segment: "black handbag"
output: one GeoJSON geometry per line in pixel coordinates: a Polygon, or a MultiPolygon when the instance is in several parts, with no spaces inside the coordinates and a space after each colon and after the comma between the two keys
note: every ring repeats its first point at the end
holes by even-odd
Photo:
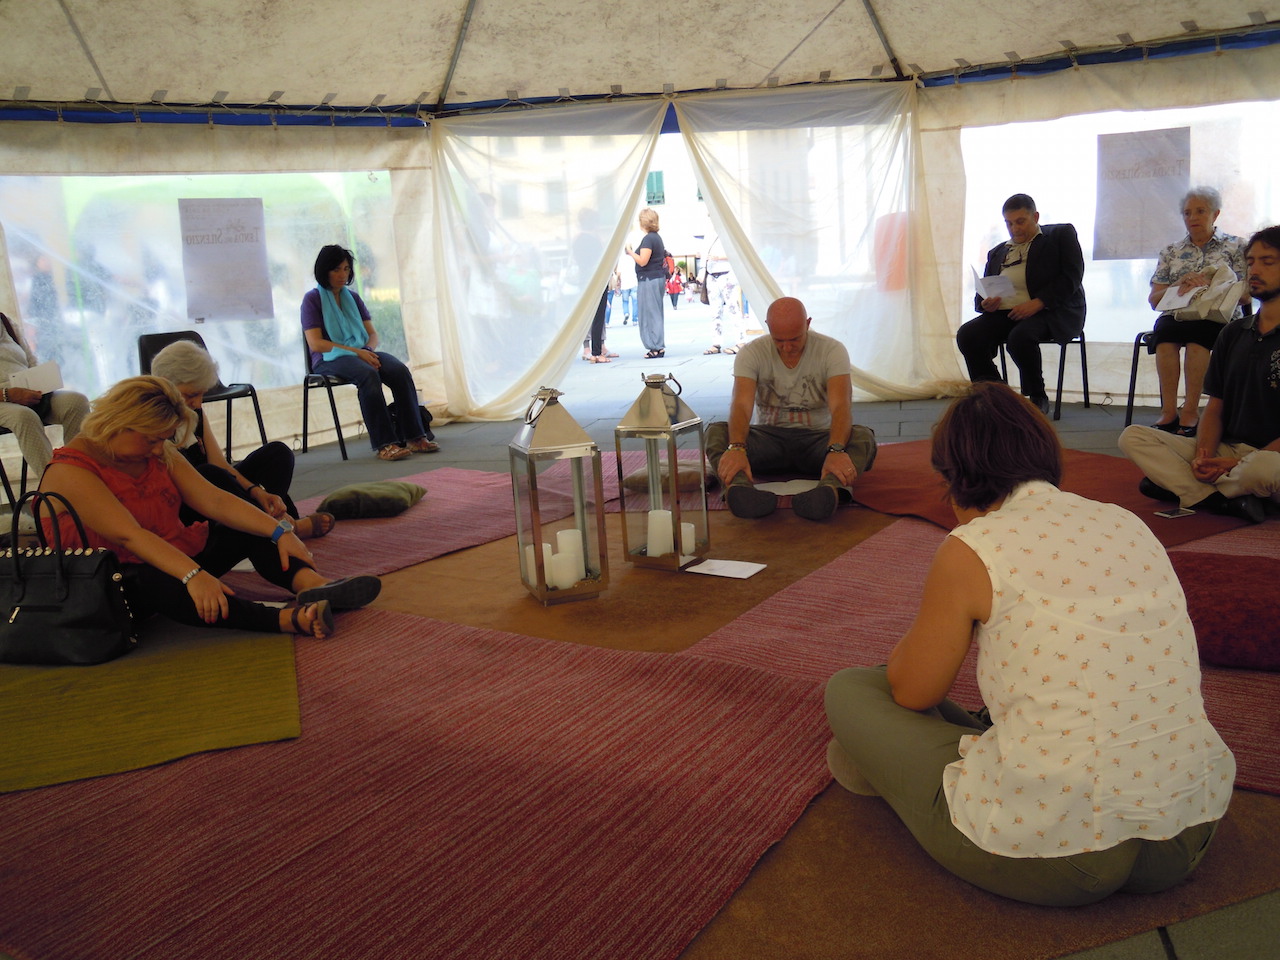
{"type": "Polygon", "coordinates": [[[53,522],[53,547],[48,546],[38,516],[43,505],[53,517],[53,500],[60,501],[75,523],[82,545],[88,542],[83,524],[66,498],[58,494],[33,491],[25,495],[13,509],[11,548],[0,554],[0,661],[13,664],[61,665],[90,665],[112,660],[130,651],[137,643],[136,627],[125,597],[122,567],[114,552],[103,548],[63,548],[59,526],[53,522]],[[40,547],[17,549],[20,510],[29,500],[39,535],[40,547]]]}

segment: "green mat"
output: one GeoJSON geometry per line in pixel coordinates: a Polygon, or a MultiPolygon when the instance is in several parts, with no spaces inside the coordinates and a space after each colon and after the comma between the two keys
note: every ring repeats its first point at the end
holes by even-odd
{"type": "Polygon", "coordinates": [[[146,623],[137,649],[116,661],[89,667],[41,667],[0,665],[0,793],[142,768],[203,751],[294,738],[301,733],[292,637],[180,626],[160,617],[146,623]]]}

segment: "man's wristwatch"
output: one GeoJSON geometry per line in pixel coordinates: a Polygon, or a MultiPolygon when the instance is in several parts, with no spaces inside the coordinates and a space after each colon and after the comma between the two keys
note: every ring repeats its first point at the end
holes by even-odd
{"type": "Polygon", "coordinates": [[[829,453],[845,453],[847,448],[845,444],[833,443],[828,446],[827,451],[829,453]]]}
{"type": "Polygon", "coordinates": [[[270,539],[273,544],[277,544],[281,537],[294,530],[292,523],[282,518],[275,529],[271,534],[270,539]]]}

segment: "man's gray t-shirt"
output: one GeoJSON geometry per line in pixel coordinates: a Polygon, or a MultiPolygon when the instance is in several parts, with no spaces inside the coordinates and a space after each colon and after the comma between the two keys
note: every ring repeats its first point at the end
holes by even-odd
{"type": "Polygon", "coordinates": [[[850,375],[851,367],[846,348],[836,339],[810,330],[805,348],[796,367],[789,370],[782,361],[770,336],[766,335],[749,342],[736,356],[733,375],[754,380],[756,384],[754,423],[804,429],[827,430],[831,423],[827,386],[831,377],[850,375]]]}

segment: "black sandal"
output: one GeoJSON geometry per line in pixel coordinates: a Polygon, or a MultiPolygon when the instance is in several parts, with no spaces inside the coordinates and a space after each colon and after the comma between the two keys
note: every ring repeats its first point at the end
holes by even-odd
{"type": "Polygon", "coordinates": [[[328,600],[319,600],[314,602],[299,605],[291,608],[291,619],[293,631],[296,636],[303,636],[319,639],[327,639],[333,635],[335,631],[333,611],[328,600]],[[306,610],[311,610],[313,617],[310,629],[304,630],[301,625],[300,618],[301,613],[306,610]],[[318,622],[321,627],[321,633],[317,635],[314,628],[318,622]]]}

